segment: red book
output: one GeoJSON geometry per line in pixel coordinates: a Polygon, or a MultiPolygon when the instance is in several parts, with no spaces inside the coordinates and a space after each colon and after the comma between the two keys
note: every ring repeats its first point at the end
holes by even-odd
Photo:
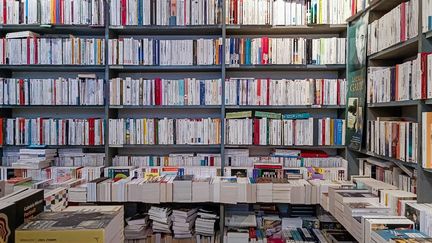
{"type": "Polygon", "coordinates": [[[325,158],[329,157],[328,154],[322,151],[319,151],[310,150],[306,151],[302,151],[300,154],[300,157],[303,158],[325,158]]]}
{"type": "Polygon", "coordinates": [[[32,64],[38,64],[38,40],[35,36],[34,39],[34,51],[35,49],[34,54],[34,63],[32,64]]]}
{"type": "Polygon", "coordinates": [[[259,134],[260,128],[260,120],[256,118],[253,121],[253,127],[254,125],[253,134],[253,144],[255,145],[259,145],[260,137],[260,132],[259,134]]]}
{"type": "Polygon", "coordinates": [[[44,119],[42,118],[38,118],[39,122],[39,127],[40,139],[39,143],[40,141],[40,144],[44,144],[43,133],[44,135],[43,128],[43,123],[44,119]]]}
{"type": "Polygon", "coordinates": [[[268,64],[269,58],[268,56],[269,52],[268,37],[262,37],[261,41],[262,47],[262,51],[261,55],[262,64],[268,64]]]}
{"type": "Polygon", "coordinates": [[[233,22],[234,24],[238,24],[238,0],[232,0],[232,7],[233,5],[232,10],[233,22]]]}
{"type": "Polygon", "coordinates": [[[127,0],[121,0],[121,23],[122,25],[126,25],[127,15],[127,0]]]}
{"type": "Polygon", "coordinates": [[[214,157],[210,157],[210,162],[209,166],[214,166],[214,157]]]}
{"type": "Polygon", "coordinates": [[[30,38],[32,37],[27,37],[27,45],[26,43],[27,48],[26,46],[27,52],[27,64],[30,64],[30,55],[31,57],[30,52],[30,38]]]}
{"type": "Polygon", "coordinates": [[[156,78],[155,81],[155,104],[157,105],[161,105],[162,101],[162,80],[160,78],[156,78]]]}
{"type": "Polygon", "coordinates": [[[421,99],[426,99],[427,97],[427,70],[428,72],[427,58],[430,53],[420,53],[421,71],[421,99]]]}
{"type": "Polygon", "coordinates": [[[24,95],[24,81],[25,80],[21,79],[19,81],[19,102],[20,100],[19,104],[22,105],[24,105],[25,104],[24,99],[25,98],[24,95]]]}
{"type": "Polygon", "coordinates": [[[251,239],[255,239],[256,237],[256,232],[254,228],[250,228],[249,231],[249,238],[251,239]]]}
{"type": "Polygon", "coordinates": [[[90,118],[88,119],[89,125],[89,145],[94,145],[95,143],[95,120],[94,118],[90,118]]]}
{"type": "Polygon", "coordinates": [[[400,40],[405,42],[406,38],[406,5],[404,1],[402,4],[401,2],[400,17],[400,26],[401,30],[400,35],[400,40]]]}
{"type": "Polygon", "coordinates": [[[255,167],[253,168],[260,169],[282,169],[282,166],[280,165],[264,164],[257,164],[253,166],[255,167]]]}
{"type": "Polygon", "coordinates": [[[3,0],[3,24],[8,24],[7,21],[7,0],[3,0]]]}
{"type": "Polygon", "coordinates": [[[0,118],[0,145],[3,145],[3,128],[4,118],[0,118]]]}

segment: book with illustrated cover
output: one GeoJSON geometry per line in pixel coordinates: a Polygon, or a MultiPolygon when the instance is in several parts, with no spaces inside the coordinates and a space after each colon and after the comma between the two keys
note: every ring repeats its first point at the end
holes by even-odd
{"type": "Polygon", "coordinates": [[[39,215],[28,222],[20,226],[16,231],[16,243],[31,242],[40,242],[48,240],[54,240],[60,243],[104,242],[119,242],[124,240],[123,231],[123,215],[118,211],[103,211],[87,211],[51,212],[45,212],[39,215]]]}

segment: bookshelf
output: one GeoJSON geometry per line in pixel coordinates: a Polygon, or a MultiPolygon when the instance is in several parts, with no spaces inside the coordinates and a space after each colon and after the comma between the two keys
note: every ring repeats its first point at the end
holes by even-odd
{"type": "MultiPolygon", "coordinates": [[[[428,99],[412,100],[366,104],[366,121],[370,120],[374,120],[378,117],[407,117],[412,119],[418,123],[419,129],[417,140],[418,145],[416,150],[418,163],[413,163],[407,162],[381,155],[368,151],[364,141],[361,151],[354,151],[349,148],[347,156],[353,169],[355,168],[355,162],[358,158],[371,157],[393,162],[407,172],[416,170],[417,184],[417,196],[418,202],[427,203],[432,201],[432,195],[429,193],[432,188],[432,170],[422,168],[422,137],[425,135],[421,132],[422,120],[422,112],[428,112],[432,111],[432,102],[428,99]]],[[[378,52],[368,56],[368,67],[374,67],[391,66],[412,60],[420,53],[432,51],[432,45],[431,32],[422,33],[422,11],[419,11],[418,36],[396,44],[386,48],[378,52]]],[[[403,0],[394,1],[376,0],[371,3],[369,7],[348,19],[349,23],[356,20],[364,13],[369,12],[369,23],[378,19],[403,2],[403,0]]],[[[417,9],[422,9],[422,0],[418,0],[419,5],[417,9]]],[[[367,131],[367,127],[365,123],[365,135],[367,131]]]]}
{"type": "MultiPolygon", "coordinates": [[[[345,156],[347,151],[345,146],[339,145],[319,146],[315,144],[310,146],[287,146],[225,145],[225,116],[226,112],[249,110],[260,110],[278,112],[310,112],[314,118],[330,117],[335,118],[345,118],[345,106],[335,105],[310,106],[304,105],[262,106],[249,106],[225,105],[225,101],[219,105],[198,105],[182,106],[176,105],[156,106],[110,105],[109,80],[116,77],[149,78],[161,77],[174,79],[178,78],[193,77],[207,79],[222,79],[222,101],[225,100],[225,82],[226,78],[247,77],[261,78],[320,79],[330,79],[345,78],[346,64],[314,65],[299,64],[285,65],[245,65],[231,66],[222,61],[222,65],[178,66],[174,65],[168,66],[112,65],[108,65],[108,42],[110,38],[127,37],[134,37],[199,38],[222,38],[224,51],[227,37],[257,37],[261,36],[276,37],[307,37],[311,38],[346,37],[346,24],[328,25],[284,26],[280,27],[250,25],[246,26],[230,25],[225,24],[226,10],[223,6],[222,11],[222,24],[210,26],[109,26],[109,10],[104,12],[105,16],[105,26],[67,25],[63,26],[47,25],[0,25],[0,37],[10,32],[25,31],[32,31],[40,34],[55,35],[71,35],[104,38],[105,46],[105,65],[0,65],[0,74],[6,78],[42,78],[75,77],[79,74],[95,73],[98,78],[104,79],[104,105],[75,106],[59,105],[31,105],[27,106],[13,105],[6,105],[0,106],[0,113],[6,118],[44,116],[58,118],[81,118],[96,117],[105,119],[104,138],[105,145],[94,146],[76,145],[54,146],[14,146],[6,145],[2,147],[56,148],[82,148],[88,151],[104,151],[106,159],[106,166],[111,165],[114,155],[165,155],[171,152],[216,152],[221,154],[223,159],[226,148],[245,148],[260,151],[267,155],[273,148],[324,150],[332,155],[340,155],[345,156]],[[141,117],[196,118],[202,117],[221,118],[221,144],[199,145],[113,145],[109,144],[109,131],[108,120],[120,118],[143,118],[141,117]]],[[[221,226],[224,226],[224,204],[220,205],[221,226]]],[[[225,61],[225,54],[223,50],[221,59],[225,61]]],[[[318,140],[317,135],[314,131],[314,141],[318,140]]],[[[224,162],[220,171],[224,172],[224,162]]]]}

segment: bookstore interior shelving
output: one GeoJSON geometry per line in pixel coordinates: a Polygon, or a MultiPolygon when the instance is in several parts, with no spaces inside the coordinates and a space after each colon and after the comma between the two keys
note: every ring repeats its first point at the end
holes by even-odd
{"type": "MultiPolygon", "coordinates": [[[[366,121],[374,120],[378,117],[402,117],[411,119],[417,122],[419,128],[417,145],[417,163],[407,162],[390,157],[367,151],[367,146],[365,142],[360,152],[348,149],[348,156],[351,160],[349,165],[354,168],[356,159],[368,156],[393,162],[408,172],[417,179],[417,198],[418,202],[432,202],[432,196],[430,192],[432,186],[432,169],[423,168],[422,161],[426,159],[422,157],[422,146],[426,146],[422,142],[425,135],[422,131],[422,113],[431,111],[432,107],[431,98],[427,99],[396,101],[377,103],[370,103],[366,104],[366,121]]],[[[368,67],[384,67],[391,66],[415,59],[419,53],[430,53],[432,49],[431,31],[425,32],[423,30],[422,15],[425,11],[419,11],[418,25],[418,35],[407,40],[390,46],[373,54],[368,55],[368,67]]],[[[348,19],[348,22],[356,21],[362,14],[369,12],[369,24],[383,16],[405,1],[399,0],[397,1],[372,1],[369,7],[348,19]]],[[[423,5],[425,1],[420,0],[418,9],[423,9],[423,5]]]]}
{"type": "MultiPolygon", "coordinates": [[[[0,113],[3,118],[15,118],[19,117],[32,118],[42,117],[57,118],[98,118],[105,121],[103,145],[3,145],[2,150],[10,147],[27,148],[79,148],[89,152],[105,152],[105,166],[111,166],[115,155],[167,155],[171,153],[220,153],[222,161],[219,173],[223,175],[225,166],[224,157],[226,149],[248,149],[252,156],[267,156],[275,149],[321,150],[330,155],[340,155],[348,160],[348,175],[355,175],[359,173],[358,159],[369,156],[393,162],[409,174],[417,177],[417,197],[419,202],[432,202],[432,169],[424,169],[421,164],[422,158],[422,113],[432,111],[432,99],[367,104],[366,121],[374,120],[378,117],[409,117],[416,121],[419,127],[417,152],[418,164],[408,162],[380,155],[367,150],[364,142],[361,152],[348,149],[345,145],[318,145],[317,126],[313,130],[313,145],[262,145],[226,144],[226,114],[233,112],[262,111],[280,113],[308,113],[315,119],[328,118],[345,120],[346,106],[340,105],[226,105],[225,80],[232,78],[315,79],[346,79],[347,64],[330,64],[326,65],[298,64],[233,65],[225,63],[227,51],[220,52],[221,65],[166,65],[154,66],[109,64],[109,39],[129,37],[175,39],[221,38],[222,42],[221,50],[226,50],[228,38],[234,37],[249,38],[267,37],[302,38],[329,38],[334,37],[347,38],[347,24],[324,24],[293,26],[247,25],[232,25],[225,23],[227,13],[226,6],[222,4],[222,24],[197,26],[110,26],[110,11],[105,11],[104,26],[68,25],[0,25],[0,36],[4,37],[8,33],[23,31],[32,31],[44,36],[64,36],[71,35],[79,37],[102,38],[105,45],[104,55],[105,65],[0,65],[0,75],[4,78],[75,78],[80,74],[95,74],[97,78],[104,80],[104,105],[0,105],[0,113]],[[217,105],[111,105],[109,82],[113,78],[152,79],[159,78],[174,79],[187,78],[210,79],[221,79],[221,103],[217,105]],[[144,118],[211,118],[220,119],[220,144],[111,144],[109,119],[144,118]]],[[[418,53],[432,52],[432,30],[423,34],[421,21],[419,17],[419,35],[404,42],[396,44],[368,56],[368,66],[390,66],[414,59],[418,53]]],[[[349,18],[348,22],[354,21],[364,13],[370,12],[370,22],[381,17],[404,1],[375,0],[364,10],[349,18]]],[[[216,204],[220,210],[220,228],[224,229],[225,204],[216,204]]],[[[423,1],[419,0],[419,10],[423,1]]]]}

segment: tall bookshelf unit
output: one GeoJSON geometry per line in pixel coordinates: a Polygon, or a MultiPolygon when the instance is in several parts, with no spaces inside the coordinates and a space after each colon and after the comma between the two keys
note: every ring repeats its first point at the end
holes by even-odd
{"type": "MultiPolygon", "coordinates": [[[[248,148],[252,154],[257,155],[269,154],[272,149],[276,148],[324,150],[332,155],[346,156],[347,150],[345,146],[319,146],[317,142],[317,135],[314,131],[314,146],[281,146],[225,145],[225,124],[224,120],[226,112],[249,110],[271,111],[285,113],[293,113],[308,112],[315,118],[329,117],[334,118],[345,118],[345,106],[228,106],[224,104],[225,96],[224,80],[231,77],[282,78],[296,79],[315,78],[344,78],[346,74],[346,65],[250,65],[232,66],[224,64],[211,66],[145,66],[111,65],[106,61],[105,65],[98,66],[70,65],[0,65],[0,77],[27,78],[43,78],[74,77],[82,73],[95,73],[97,77],[105,79],[105,101],[103,106],[1,106],[1,115],[6,118],[25,117],[83,118],[96,117],[105,119],[105,145],[101,146],[27,146],[39,148],[83,148],[87,151],[105,152],[106,166],[112,165],[112,158],[116,155],[164,155],[177,152],[210,152],[221,153],[222,159],[226,148],[248,148]],[[195,77],[200,78],[222,78],[222,104],[214,106],[110,106],[109,101],[109,80],[116,77],[175,78],[195,77]],[[108,140],[109,134],[108,120],[115,118],[136,118],[134,117],[183,118],[212,117],[222,119],[221,130],[221,145],[126,145],[116,146],[110,145],[108,140]]],[[[214,26],[109,26],[109,0],[105,0],[105,26],[57,26],[35,25],[6,25],[0,26],[0,35],[4,37],[6,33],[29,30],[44,35],[68,35],[96,37],[105,38],[105,61],[108,57],[108,39],[126,36],[149,36],[169,38],[221,37],[223,41],[223,49],[225,49],[225,38],[240,36],[256,37],[260,36],[279,37],[307,37],[311,38],[332,37],[346,37],[347,28],[346,24],[334,25],[318,25],[277,27],[267,26],[247,26],[229,25],[225,24],[226,8],[222,8],[222,23],[214,26]]],[[[426,41],[426,36],[422,36],[422,42],[418,41],[419,48],[431,48],[430,42],[426,41]]],[[[420,102],[412,106],[421,109],[428,109],[428,103],[420,102]]],[[[221,228],[224,224],[224,205],[220,204],[221,228]]],[[[350,165],[350,174],[356,173],[350,165]]],[[[222,52],[222,60],[225,60],[225,52],[222,52]]],[[[221,174],[224,170],[224,165],[222,161],[221,174]]],[[[401,45],[401,50],[406,46],[401,45]]]]}
{"type": "MultiPolygon", "coordinates": [[[[350,162],[351,171],[357,169],[358,171],[358,163],[356,163],[358,158],[373,157],[384,160],[393,162],[407,172],[415,170],[417,173],[410,173],[416,178],[417,186],[417,202],[428,203],[432,202],[432,194],[430,193],[432,186],[432,170],[422,168],[422,136],[424,136],[421,131],[422,123],[422,112],[428,112],[432,111],[432,103],[430,99],[424,100],[414,100],[368,104],[366,106],[366,121],[370,120],[374,120],[378,117],[408,117],[413,119],[418,123],[419,129],[417,141],[418,141],[417,152],[418,164],[411,163],[380,155],[368,151],[364,142],[361,151],[348,150],[347,157],[350,162]]],[[[418,53],[428,52],[432,52],[432,35],[431,31],[422,34],[422,11],[419,11],[419,35],[404,42],[398,43],[383,50],[368,56],[368,67],[381,66],[390,66],[414,59],[418,53]]],[[[375,0],[370,3],[369,7],[348,19],[348,23],[354,21],[365,12],[369,12],[369,23],[383,16],[405,0],[390,1],[380,0],[375,0]]],[[[419,0],[419,10],[423,9],[423,0],[419,0]]]]}

